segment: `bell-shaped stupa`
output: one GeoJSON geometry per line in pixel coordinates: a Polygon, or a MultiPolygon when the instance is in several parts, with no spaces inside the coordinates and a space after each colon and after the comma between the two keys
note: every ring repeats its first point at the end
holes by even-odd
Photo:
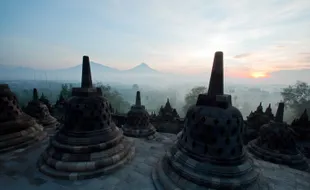
{"type": "Polygon", "coordinates": [[[253,141],[249,142],[248,148],[251,153],[256,157],[260,159],[278,164],[286,165],[293,168],[306,171],[310,169],[308,165],[305,157],[298,149],[295,140],[295,132],[287,124],[283,122],[284,106],[284,102],[280,102],[276,114],[275,119],[268,124],[262,126],[259,132],[259,137],[253,141]]]}
{"type": "Polygon", "coordinates": [[[17,149],[26,147],[38,141],[43,140],[47,136],[45,132],[43,132],[43,127],[36,122],[36,120],[22,111],[18,104],[17,96],[12,92],[7,84],[0,84],[0,153],[16,150],[17,149]]]}
{"type": "Polygon", "coordinates": [[[209,86],[208,93],[199,95],[196,105],[189,109],[186,115],[183,132],[177,142],[159,162],[153,171],[152,177],[154,182],[158,189],[162,188],[167,190],[176,189],[184,190],[197,189],[206,189],[210,188],[217,189],[232,189],[249,186],[256,181],[259,174],[253,167],[253,161],[247,156],[242,139],[242,134],[244,126],[241,112],[231,104],[231,96],[223,94],[224,84],[223,61],[223,52],[216,52],[215,54],[209,86]]]}
{"type": "Polygon", "coordinates": [[[137,91],[136,96],[136,100],[135,105],[132,106],[130,110],[127,114],[126,124],[123,127],[124,135],[132,137],[148,137],[155,134],[156,130],[150,122],[150,117],[146,109],[145,110],[145,106],[141,105],[141,102],[140,91],[137,91]]]}
{"type": "Polygon", "coordinates": [[[119,168],[131,160],[134,155],[135,150],[133,141],[123,136],[122,130],[117,127],[112,120],[108,101],[102,96],[102,92],[100,88],[94,88],[92,82],[90,64],[88,56],[84,56],[83,59],[81,88],[73,88],[71,97],[66,104],[66,109],[64,126],[58,131],[51,141],[48,147],[38,161],[38,167],[41,172],[45,174],[56,178],[74,180],[80,180],[95,177],[109,173],[119,168]]]}
{"type": "Polygon", "coordinates": [[[266,114],[264,115],[267,115],[272,121],[274,118],[274,116],[272,112],[271,105],[272,104],[269,104],[264,113],[266,114]]]}
{"type": "Polygon", "coordinates": [[[247,127],[257,130],[263,125],[269,123],[270,120],[272,119],[269,114],[270,114],[270,111],[272,115],[271,108],[271,107],[266,108],[266,112],[263,112],[263,109],[261,101],[259,105],[257,108],[253,113],[251,110],[251,112],[247,118],[246,125],[247,123],[247,127]]]}
{"type": "Polygon", "coordinates": [[[39,100],[47,106],[50,113],[51,115],[53,112],[53,108],[48,98],[42,93],[39,99],[39,100]]]}
{"type": "Polygon", "coordinates": [[[48,108],[44,103],[39,100],[38,96],[38,92],[36,88],[34,88],[33,91],[33,98],[28,104],[25,109],[25,112],[29,115],[37,119],[38,123],[42,125],[46,130],[53,130],[57,128],[58,128],[59,124],[57,120],[57,119],[52,116],[51,115],[48,108]]]}
{"type": "Polygon", "coordinates": [[[293,119],[295,120],[291,123],[291,125],[294,130],[298,135],[298,138],[296,139],[303,141],[310,141],[310,120],[307,111],[307,109],[305,109],[301,116],[297,119],[293,119]]]}
{"type": "Polygon", "coordinates": [[[258,136],[261,125],[262,126],[269,123],[271,119],[273,119],[272,111],[270,105],[267,107],[265,112],[263,112],[263,109],[261,101],[259,105],[257,108],[253,113],[252,110],[248,117],[245,123],[245,128],[243,140],[244,140],[244,144],[246,144],[252,140],[256,139],[258,136]]]}

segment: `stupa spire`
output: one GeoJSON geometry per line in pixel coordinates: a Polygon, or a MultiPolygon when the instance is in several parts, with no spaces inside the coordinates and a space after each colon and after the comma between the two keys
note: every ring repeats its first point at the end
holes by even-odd
{"type": "Polygon", "coordinates": [[[278,106],[277,113],[276,111],[275,121],[278,122],[283,122],[284,108],[284,103],[282,102],[280,102],[278,106]]]}
{"type": "Polygon", "coordinates": [[[91,73],[89,57],[87,56],[83,56],[82,71],[82,76],[81,87],[84,88],[93,88],[91,73]]]}
{"type": "Polygon", "coordinates": [[[39,99],[38,96],[38,92],[36,88],[34,88],[33,91],[33,101],[37,101],[39,99]]]}
{"type": "Polygon", "coordinates": [[[136,104],[135,102],[136,106],[141,106],[141,100],[140,91],[137,91],[136,94],[136,104]]]}
{"type": "Polygon", "coordinates": [[[223,52],[216,52],[214,58],[213,65],[211,73],[211,75],[209,83],[208,94],[209,96],[222,95],[224,90],[224,77],[223,58],[223,52]]]}
{"type": "Polygon", "coordinates": [[[302,120],[308,121],[308,117],[309,118],[307,113],[307,109],[305,109],[300,118],[302,120]]]}

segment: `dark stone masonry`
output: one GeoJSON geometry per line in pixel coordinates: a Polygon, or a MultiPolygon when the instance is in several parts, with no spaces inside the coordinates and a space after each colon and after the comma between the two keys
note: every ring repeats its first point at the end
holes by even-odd
{"type": "Polygon", "coordinates": [[[268,124],[263,125],[260,129],[259,136],[258,138],[250,142],[248,146],[249,151],[256,157],[260,159],[278,164],[282,164],[297,169],[307,171],[309,170],[309,166],[307,162],[306,158],[298,149],[295,140],[295,133],[290,126],[283,122],[284,103],[279,103],[275,119],[268,124]]]}
{"type": "Polygon", "coordinates": [[[223,189],[243,188],[252,185],[256,181],[259,175],[258,171],[253,169],[253,161],[248,156],[243,145],[242,136],[242,132],[244,128],[243,118],[239,110],[231,105],[231,96],[223,94],[224,85],[223,52],[216,52],[215,54],[208,92],[207,94],[200,94],[195,106],[188,110],[185,120],[185,125],[182,133],[177,142],[158,163],[153,172],[152,176],[157,189],[163,189],[167,190],[182,189],[186,190],[195,189],[204,189],[208,188],[223,189]]]}
{"type": "Polygon", "coordinates": [[[141,105],[141,100],[140,93],[141,92],[137,91],[135,105],[132,106],[130,110],[127,114],[126,124],[123,127],[124,135],[132,137],[148,137],[155,134],[156,130],[152,124],[150,122],[150,118],[149,114],[145,108],[145,106],[141,105]]]}
{"type": "Polygon", "coordinates": [[[48,105],[46,105],[38,99],[38,94],[37,89],[33,89],[33,98],[28,104],[25,109],[25,112],[29,115],[38,120],[36,121],[44,127],[44,129],[51,130],[55,130],[59,125],[57,119],[52,116],[51,115],[47,106],[48,105]]]}
{"type": "Polygon", "coordinates": [[[88,56],[83,56],[83,63],[81,88],[72,88],[72,96],[68,101],[66,105],[66,109],[64,125],[55,135],[51,140],[49,145],[39,158],[37,165],[40,171],[45,174],[55,178],[74,180],[86,179],[95,177],[109,173],[118,169],[133,158],[135,150],[133,141],[124,137],[122,130],[115,125],[111,118],[109,102],[102,96],[101,88],[94,88],[92,82],[90,65],[88,56]]]}
{"type": "Polygon", "coordinates": [[[43,140],[47,135],[43,130],[43,127],[36,122],[36,120],[22,111],[18,104],[17,96],[12,92],[7,84],[0,84],[0,153],[2,153],[16,150],[16,149],[28,147],[36,142],[43,140]]]}

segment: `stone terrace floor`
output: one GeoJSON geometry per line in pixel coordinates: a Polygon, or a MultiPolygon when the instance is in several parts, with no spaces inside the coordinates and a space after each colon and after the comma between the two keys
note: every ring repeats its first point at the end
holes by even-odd
{"type": "MultiPolygon", "coordinates": [[[[110,175],[88,180],[78,181],[71,181],[57,180],[41,174],[36,168],[36,162],[39,157],[40,153],[44,151],[48,143],[48,140],[33,146],[31,148],[19,150],[11,153],[0,156],[0,183],[1,189],[10,190],[86,190],[155,190],[151,177],[152,170],[159,158],[163,156],[166,150],[176,139],[176,135],[158,133],[155,139],[151,140],[135,139],[136,150],[136,154],[133,160],[127,165],[110,175]]],[[[284,190],[310,190],[310,174],[296,170],[283,166],[277,165],[263,161],[255,160],[255,167],[261,171],[261,175],[259,183],[247,189],[252,190],[257,189],[284,190]]]]}

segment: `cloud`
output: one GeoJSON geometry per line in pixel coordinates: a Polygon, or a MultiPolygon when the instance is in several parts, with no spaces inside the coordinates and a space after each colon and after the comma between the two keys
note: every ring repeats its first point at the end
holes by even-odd
{"type": "MultiPolygon", "coordinates": [[[[51,57],[47,60],[48,54],[56,54],[57,46],[64,53],[57,53],[58,57],[54,67],[63,67],[65,60],[70,59],[69,64],[80,63],[81,52],[89,54],[91,58],[100,63],[119,68],[128,68],[144,61],[158,70],[182,73],[194,73],[205,72],[212,64],[214,51],[223,51],[225,58],[225,66],[229,72],[242,76],[255,71],[270,72],[284,68],[304,68],[307,64],[308,59],[306,55],[299,55],[300,52],[307,52],[310,47],[309,35],[310,31],[310,0],[304,0],[267,0],[255,1],[241,0],[234,2],[227,0],[210,1],[202,0],[194,0],[190,1],[182,0],[134,0],[130,1],[124,0],[116,0],[104,1],[94,0],[91,4],[84,1],[67,1],[62,3],[62,10],[60,14],[55,2],[54,9],[48,9],[45,16],[50,19],[41,22],[34,20],[36,30],[49,36],[57,37],[55,44],[51,42],[42,42],[35,36],[27,36],[29,43],[36,42],[43,44],[41,48],[37,48],[35,53],[28,50],[27,63],[33,66],[49,67],[51,60],[57,58],[51,57]],[[45,21],[53,30],[49,31],[43,30],[45,21]],[[63,18],[59,20],[51,19],[59,13],[63,18]],[[76,59],[70,58],[77,55],[76,59]]],[[[0,45],[3,49],[3,59],[16,59],[12,62],[18,62],[22,59],[8,58],[8,50],[4,48],[7,44],[0,45]]],[[[22,42],[16,49],[26,49],[28,44],[22,42]]],[[[12,36],[17,39],[24,35],[21,30],[19,35],[12,36]]]]}
{"type": "Polygon", "coordinates": [[[244,53],[242,54],[240,54],[233,57],[236,59],[243,58],[251,56],[251,53],[244,53]]]}

